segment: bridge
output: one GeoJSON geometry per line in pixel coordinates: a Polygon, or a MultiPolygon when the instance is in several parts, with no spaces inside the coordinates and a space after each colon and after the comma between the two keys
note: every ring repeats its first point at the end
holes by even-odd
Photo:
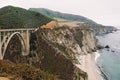
{"type": "Polygon", "coordinates": [[[21,43],[22,47],[21,50],[22,48],[22,55],[24,56],[28,55],[30,50],[29,51],[30,47],[29,43],[30,33],[31,33],[35,31],[37,29],[33,28],[29,28],[25,29],[0,29],[0,59],[1,61],[4,57],[6,50],[11,39],[15,36],[17,36],[19,39],[21,43]]]}

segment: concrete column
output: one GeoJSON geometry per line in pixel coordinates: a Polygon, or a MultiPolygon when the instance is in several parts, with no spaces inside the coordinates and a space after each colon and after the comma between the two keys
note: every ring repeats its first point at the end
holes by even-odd
{"type": "Polygon", "coordinates": [[[26,33],[26,53],[28,56],[30,48],[29,40],[30,34],[29,35],[29,30],[27,30],[26,33]]]}
{"type": "Polygon", "coordinates": [[[2,34],[1,36],[1,31],[0,33],[0,60],[4,59],[3,58],[2,51],[2,43],[1,40],[2,42],[1,38],[2,34]]]}
{"type": "Polygon", "coordinates": [[[29,30],[24,31],[26,32],[22,32],[23,40],[24,38],[25,45],[22,45],[26,47],[23,47],[22,51],[22,55],[25,56],[29,54],[30,45],[29,44],[29,30]]]}

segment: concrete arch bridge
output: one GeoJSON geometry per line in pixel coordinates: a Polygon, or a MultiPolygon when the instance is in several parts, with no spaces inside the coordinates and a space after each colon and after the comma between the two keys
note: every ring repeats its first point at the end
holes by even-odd
{"type": "Polygon", "coordinates": [[[30,47],[29,41],[30,37],[30,33],[34,32],[36,30],[33,28],[29,28],[25,29],[0,29],[0,59],[2,60],[4,57],[6,50],[11,39],[15,36],[17,36],[19,39],[21,43],[22,47],[21,50],[22,48],[22,54],[23,56],[28,55],[30,50],[29,51],[30,47]]]}

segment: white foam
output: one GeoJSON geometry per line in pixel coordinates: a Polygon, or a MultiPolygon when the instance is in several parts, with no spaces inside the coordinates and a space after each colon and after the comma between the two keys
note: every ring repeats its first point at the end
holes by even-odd
{"type": "Polygon", "coordinates": [[[97,60],[100,56],[100,54],[97,50],[97,52],[95,52],[95,62],[97,62],[97,60]]]}

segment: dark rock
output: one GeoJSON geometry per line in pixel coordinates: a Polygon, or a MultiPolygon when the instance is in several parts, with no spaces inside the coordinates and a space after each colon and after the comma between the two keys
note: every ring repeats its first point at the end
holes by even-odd
{"type": "Polygon", "coordinates": [[[96,50],[94,49],[90,50],[93,52],[96,52],[96,50]]]}
{"type": "Polygon", "coordinates": [[[116,51],[112,50],[110,51],[114,53],[116,51]]]}
{"type": "Polygon", "coordinates": [[[99,50],[105,48],[103,46],[99,45],[97,45],[97,49],[99,50]]]}
{"type": "Polygon", "coordinates": [[[109,45],[106,45],[105,48],[110,48],[109,45]]]}

